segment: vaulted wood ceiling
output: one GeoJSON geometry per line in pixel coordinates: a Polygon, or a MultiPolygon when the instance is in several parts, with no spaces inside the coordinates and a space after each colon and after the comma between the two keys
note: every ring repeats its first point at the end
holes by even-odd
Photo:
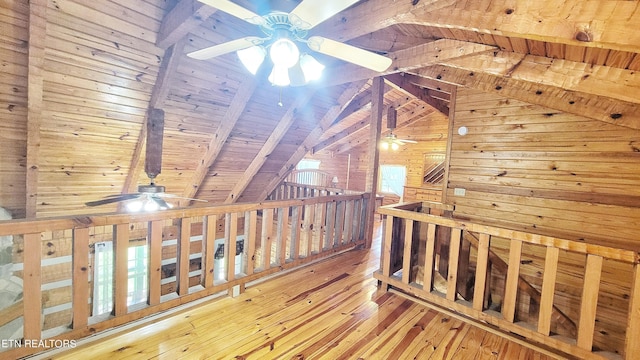
{"type": "MultiPolygon", "coordinates": [[[[370,79],[381,75],[386,77],[385,105],[399,107],[398,128],[434,112],[449,113],[456,86],[465,86],[631,128],[640,129],[640,33],[636,32],[640,19],[638,1],[446,1],[376,0],[362,1],[314,28],[310,32],[390,56],[394,62],[385,75],[327,57],[319,57],[328,67],[321,82],[303,87],[276,88],[267,83],[265,70],[252,77],[232,54],[205,61],[192,60],[185,53],[248,35],[260,35],[257,27],[194,0],[89,1],[85,0],[10,0],[0,3],[2,31],[0,88],[3,155],[0,168],[0,204],[19,216],[42,216],[96,212],[82,204],[109,194],[135,191],[137,185],[147,183],[144,172],[145,124],[149,109],[157,108],[165,111],[163,170],[156,180],[171,193],[217,202],[260,201],[308,151],[348,152],[368,142],[370,79]]],[[[274,10],[291,11],[300,1],[242,1],[236,2],[260,14],[274,10]]],[[[116,210],[115,204],[101,210],[116,210]]]]}

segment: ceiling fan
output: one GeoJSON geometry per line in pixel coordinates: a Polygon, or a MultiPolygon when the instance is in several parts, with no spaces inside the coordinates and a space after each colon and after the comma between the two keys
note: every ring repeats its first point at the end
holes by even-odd
{"type": "Polygon", "coordinates": [[[312,51],[327,55],[379,72],[385,71],[392,63],[391,59],[382,55],[320,36],[306,38],[308,30],[361,0],[302,0],[290,13],[274,12],[261,16],[229,0],[198,0],[198,1],[260,27],[267,37],[249,36],[188,53],[189,57],[200,60],[208,59],[236,51],[246,68],[254,74],[263,62],[267,47],[274,67],[269,79],[273,84],[282,86],[303,84],[318,77],[324,66],[307,53],[300,54],[295,42],[305,44],[312,51]],[[289,83],[287,75],[283,82],[280,75],[289,73],[292,79],[289,83]],[[297,84],[294,81],[301,76],[305,78],[297,84]]]}
{"type": "Polygon", "coordinates": [[[396,126],[397,118],[397,110],[393,107],[389,107],[387,117],[387,128],[391,131],[385,137],[381,139],[380,145],[383,150],[387,150],[390,148],[393,150],[397,150],[401,146],[407,143],[417,143],[417,141],[405,139],[399,139],[393,132],[396,126]]]}
{"type": "Polygon", "coordinates": [[[207,202],[205,200],[181,197],[176,195],[165,193],[165,186],[155,185],[155,178],[161,172],[163,131],[164,125],[164,111],[157,109],[152,109],[148,115],[145,161],[145,172],[150,180],[150,185],[139,185],[137,193],[116,194],[107,196],[100,200],[86,202],[85,205],[90,206],[97,206],[136,199],[138,201],[132,201],[126,204],[129,211],[143,211],[165,210],[173,207],[164,200],[168,198],[175,199],[181,199],[207,202]]]}

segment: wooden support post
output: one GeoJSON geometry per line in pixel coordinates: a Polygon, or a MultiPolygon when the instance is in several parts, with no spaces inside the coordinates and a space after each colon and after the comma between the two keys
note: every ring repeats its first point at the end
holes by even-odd
{"type": "Polygon", "coordinates": [[[371,105],[368,149],[369,159],[367,169],[365,185],[365,191],[368,193],[369,197],[366,221],[367,228],[365,236],[365,245],[367,248],[371,247],[373,237],[375,209],[375,202],[378,182],[379,156],[379,150],[378,146],[380,139],[384,102],[384,77],[377,77],[372,80],[371,94],[371,105]]]}
{"type": "Polygon", "coordinates": [[[191,222],[189,218],[182,218],[180,221],[180,234],[177,249],[178,254],[176,267],[177,271],[176,277],[177,281],[177,292],[179,296],[184,296],[188,294],[189,286],[189,281],[190,259],[189,260],[190,250],[191,222]]]}
{"type": "Polygon", "coordinates": [[[255,263],[255,254],[257,246],[256,242],[257,234],[257,210],[253,210],[245,212],[245,244],[246,272],[245,270],[246,275],[250,275],[254,273],[255,263]]]}
{"type": "Polygon", "coordinates": [[[628,320],[626,333],[624,354],[626,359],[631,359],[636,353],[636,355],[640,354],[640,334],[640,264],[633,264],[633,274],[630,291],[628,320]]]}
{"type": "Polygon", "coordinates": [[[490,239],[490,235],[482,233],[479,236],[479,241],[477,255],[473,301],[473,308],[478,311],[483,311],[484,298],[487,281],[487,272],[489,253],[490,239]]]}
{"type": "Polygon", "coordinates": [[[514,322],[517,297],[519,273],[522,249],[522,241],[518,240],[511,240],[509,257],[509,261],[505,286],[505,295],[504,295],[502,312],[504,319],[510,322],[514,322]]]}
{"type": "Polygon", "coordinates": [[[89,228],[77,228],[73,230],[73,283],[73,329],[80,329],[86,327],[88,323],[89,311],[88,301],[89,295],[88,275],[89,263],[89,228]]]}
{"type": "Polygon", "coordinates": [[[546,336],[550,335],[551,319],[553,312],[553,304],[557,271],[559,255],[559,249],[552,246],[548,246],[546,251],[544,272],[542,285],[538,323],[538,332],[546,336]]]}
{"type": "Polygon", "coordinates": [[[592,350],[593,339],[595,327],[596,313],[597,308],[603,258],[600,256],[588,254],[585,269],[583,290],[581,300],[579,323],[577,341],[577,346],[588,351],[592,350]]]}
{"type": "Polygon", "coordinates": [[[273,223],[274,209],[264,209],[262,219],[262,227],[261,240],[262,248],[261,255],[262,269],[265,270],[269,269],[271,265],[271,255],[273,240],[273,223]]]}
{"type": "Polygon", "coordinates": [[[411,267],[411,263],[413,239],[413,233],[414,221],[406,218],[405,222],[404,245],[403,255],[402,278],[402,283],[409,284],[411,277],[412,268],[411,267]]]}
{"type": "Polygon", "coordinates": [[[24,339],[33,340],[37,340],[41,339],[42,321],[42,303],[41,280],[41,264],[42,252],[40,234],[25,234],[24,237],[23,293],[24,298],[23,303],[24,326],[23,335],[24,339]]]}
{"type": "Polygon", "coordinates": [[[162,240],[163,221],[161,220],[150,221],[149,228],[149,285],[148,292],[149,290],[148,303],[150,305],[159,305],[161,298],[161,271],[162,266],[161,262],[162,258],[162,240]]]}
{"type": "Polygon", "coordinates": [[[429,223],[427,226],[427,230],[426,253],[424,263],[424,268],[423,289],[428,292],[431,292],[433,281],[434,268],[435,266],[434,261],[436,237],[436,224],[429,223]]]}
{"type": "Polygon", "coordinates": [[[457,228],[452,228],[450,241],[449,248],[449,265],[447,281],[447,291],[446,298],[451,301],[455,301],[456,299],[457,291],[456,293],[457,285],[458,263],[460,253],[461,237],[462,230],[457,228]]]}
{"type": "Polygon", "coordinates": [[[202,285],[206,288],[213,287],[215,278],[214,269],[215,244],[217,225],[217,215],[209,215],[203,217],[203,227],[202,252],[201,268],[202,276],[202,285]]]}
{"type": "Polygon", "coordinates": [[[121,316],[127,314],[128,310],[127,300],[128,294],[128,259],[129,237],[130,232],[128,223],[115,225],[113,227],[114,257],[114,304],[113,314],[116,316],[121,316]]]}

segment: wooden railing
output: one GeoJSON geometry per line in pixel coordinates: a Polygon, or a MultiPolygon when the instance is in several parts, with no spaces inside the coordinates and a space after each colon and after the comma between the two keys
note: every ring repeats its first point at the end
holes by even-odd
{"type": "MultiPolygon", "coordinates": [[[[393,287],[443,309],[448,309],[482,323],[487,323],[503,331],[521,335],[533,343],[538,343],[574,357],[585,359],[609,359],[613,358],[636,359],[640,350],[640,269],[638,253],[631,251],[489,226],[451,218],[450,209],[440,204],[414,203],[379,208],[378,212],[386,216],[382,249],[381,269],[373,275],[386,288],[393,287]],[[594,343],[594,331],[599,336],[608,336],[606,329],[596,328],[604,261],[628,266],[630,276],[607,274],[615,279],[615,285],[629,308],[614,309],[623,313],[620,335],[622,344],[620,349],[601,351],[594,343]],[[575,276],[574,280],[583,277],[582,290],[577,292],[577,305],[571,309],[576,318],[574,322],[557,308],[558,302],[566,303],[568,299],[554,300],[558,295],[563,293],[567,281],[571,281],[571,276],[575,276]],[[523,283],[520,268],[533,261],[524,259],[523,247],[542,258],[538,274],[542,279],[539,289],[523,283]],[[497,291],[490,286],[492,264],[502,262],[504,270],[502,302],[496,307],[491,304],[491,293],[497,291]],[[518,302],[526,290],[532,294],[530,301],[536,300],[534,315],[525,322],[517,318],[518,302]],[[573,263],[581,272],[567,277],[558,270],[560,254],[566,259],[583,258],[583,268],[573,263]],[[460,291],[461,275],[475,268],[463,282],[472,281],[466,286],[470,293],[463,296],[460,291]],[[473,251],[464,252],[464,242],[469,235],[473,251]],[[506,260],[501,261],[497,253],[501,251],[506,260]],[[498,250],[498,242],[505,246],[498,250]]],[[[611,316],[610,312],[601,316],[611,316]]]]}
{"type": "Polygon", "coordinates": [[[303,169],[297,170],[297,169],[290,172],[285,179],[285,182],[316,186],[328,187],[332,186],[332,182],[333,176],[326,172],[315,169],[303,169]]]}
{"type": "Polygon", "coordinates": [[[110,214],[30,220],[0,221],[0,236],[14,236],[14,253],[13,276],[21,279],[24,300],[0,311],[0,319],[10,315],[15,319],[23,317],[23,333],[14,341],[4,338],[0,358],[17,358],[63,344],[62,339],[77,339],[166,310],[185,303],[216,294],[237,295],[249,283],[273,274],[348,250],[365,243],[365,228],[369,193],[356,195],[328,196],[282,201],[267,201],[256,204],[238,204],[134,214],[110,214]],[[103,316],[94,316],[91,305],[94,299],[93,275],[96,257],[94,250],[96,244],[110,241],[113,245],[113,279],[112,310],[103,316]],[[131,291],[128,279],[131,259],[128,254],[130,247],[143,245],[147,250],[146,301],[134,305],[127,302],[131,291]],[[49,339],[41,344],[33,342],[41,339],[49,339]]]}
{"type": "Polygon", "coordinates": [[[270,200],[281,200],[292,199],[321,196],[344,195],[354,195],[361,194],[362,192],[337,188],[332,187],[309,185],[285,181],[276,187],[269,197],[270,200]]]}

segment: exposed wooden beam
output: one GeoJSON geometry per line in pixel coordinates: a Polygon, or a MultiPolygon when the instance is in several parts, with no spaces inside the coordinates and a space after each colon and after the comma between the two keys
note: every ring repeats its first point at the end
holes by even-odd
{"type": "Polygon", "coordinates": [[[369,126],[369,144],[368,149],[369,157],[365,181],[365,191],[369,193],[369,197],[367,209],[365,240],[365,245],[367,248],[371,247],[373,236],[374,223],[373,219],[375,211],[375,202],[377,193],[379,158],[379,152],[378,145],[381,134],[382,121],[384,105],[384,80],[381,76],[373,79],[372,94],[372,105],[371,118],[369,126]]]}
{"type": "Polygon", "coordinates": [[[394,61],[387,71],[380,73],[351,64],[342,65],[338,67],[328,68],[324,76],[327,80],[322,84],[328,86],[337,85],[359,80],[368,79],[377,76],[385,75],[400,72],[408,72],[412,70],[444,62],[451,59],[469,56],[479,53],[497,51],[498,47],[455,40],[445,39],[441,39],[410,48],[391,53],[387,55],[394,61]]]}
{"type": "Polygon", "coordinates": [[[163,106],[169,92],[169,83],[171,78],[176,72],[177,67],[184,48],[185,41],[180,41],[172,46],[165,52],[160,66],[159,73],[151,93],[149,107],[142,125],[138,139],[133,152],[128,174],[123,186],[123,193],[135,192],[137,187],[137,181],[143,168],[143,159],[142,155],[145,150],[146,139],[147,135],[147,123],[149,120],[151,109],[162,109],[163,106]]]}
{"type": "Polygon", "coordinates": [[[316,90],[312,88],[307,88],[294,102],[279,122],[256,156],[240,178],[236,183],[227,197],[224,202],[225,204],[234,203],[239,199],[250,182],[257,173],[273,151],[275,149],[296,119],[296,115],[301,108],[305,107],[313,96],[316,90]]]}
{"type": "MultiPolygon", "coordinates": [[[[187,198],[192,198],[196,195],[199,188],[211,167],[220,153],[230,134],[256,89],[259,76],[246,76],[242,82],[242,86],[238,89],[231,102],[223,119],[213,135],[207,147],[207,151],[198,163],[198,166],[194,172],[190,180],[186,185],[182,195],[187,198]]],[[[181,201],[181,206],[187,206],[189,201],[181,201]]]]}
{"type": "Polygon", "coordinates": [[[365,84],[365,80],[351,84],[342,92],[333,106],[327,110],[323,117],[296,150],[293,154],[272,179],[259,196],[259,201],[266,199],[271,192],[286,176],[306,154],[331,124],[335,122],[336,118],[348,108],[352,101],[356,101],[358,93],[362,93],[362,88],[365,84]]]}
{"type": "Polygon", "coordinates": [[[640,33],[636,31],[640,18],[637,1],[600,1],[596,7],[593,3],[580,0],[551,0],[543,2],[513,2],[499,6],[492,0],[478,0],[470,7],[466,1],[435,0],[409,1],[396,2],[390,7],[388,0],[371,0],[362,2],[314,28],[313,33],[318,33],[336,40],[349,40],[397,24],[412,24],[470,31],[479,33],[535,40],[546,42],[633,52],[640,52],[640,33]]]}
{"type": "Polygon", "coordinates": [[[399,74],[391,74],[384,77],[399,90],[405,93],[413,96],[423,101],[445,115],[449,116],[449,110],[448,103],[442,100],[430,96],[427,89],[422,88],[408,81],[406,77],[399,74]]]}
{"type": "Polygon", "coordinates": [[[37,214],[38,187],[40,148],[40,132],[42,120],[43,102],[43,80],[47,18],[47,0],[34,0],[29,2],[28,47],[27,92],[27,107],[26,182],[26,197],[25,208],[26,218],[35,218],[37,214]]]}
{"type": "Polygon", "coordinates": [[[170,12],[165,15],[161,24],[156,42],[157,46],[165,49],[175,44],[182,39],[192,30],[196,28],[209,17],[215,13],[217,9],[206,5],[196,0],[180,0],[170,12]]]}
{"type": "MultiPolygon", "coordinates": [[[[363,119],[321,142],[314,146],[312,150],[314,154],[321,151],[346,139],[354,136],[361,133],[362,131],[368,127],[370,119],[371,118],[367,117],[363,119]]],[[[367,109],[370,109],[371,105],[367,105],[367,109]]]]}
{"type": "Polygon", "coordinates": [[[583,116],[613,124],[640,130],[640,106],[635,104],[603,96],[573,91],[555,86],[542,84],[537,82],[496,75],[477,68],[469,69],[444,65],[438,65],[416,70],[415,74],[422,76],[501,95],[507,98],[511,98],[577,115],[583,116]]]}
{"type": "MultiPolygon", "coordinates": [[[[403,114],[399,116],[401,120],[399,124],[395,129],[400,129],[410,125],[417,121],[421,120],[425,116],[431,113],[435,112],[432,107],[424,105],[415,111],[408,114],[403,114]]],[[[352,141],[348,141],[344,143],[332,151],[336,154],[341,154],[347,152],[356,147],[368,143],[369,139],[365,137],[360,137],[352,141]]],[[[391,131],[387,130],[381,131],[381,135],[386,135],[391,131]]],[[[369,124],[367,123],[364,128],[368,128],[369,124]]]]}

